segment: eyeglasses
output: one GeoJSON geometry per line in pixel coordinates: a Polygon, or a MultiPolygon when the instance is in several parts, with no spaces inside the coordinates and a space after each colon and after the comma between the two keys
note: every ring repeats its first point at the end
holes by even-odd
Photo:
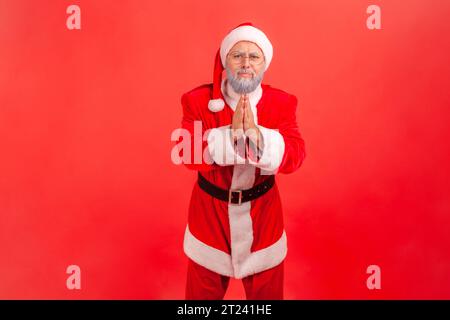
{"type": "Polygon", "coordinates": [[[261,64],[264,60],[264,56],[259,54],[260,53],[249,53],[249,55],[244,54],[246,53],[236,51],[235,52],[231,52],[228,56],[230,57],[231,62],[235,64],[239,64],[243,62],[247,58],[249,58],[249,62],[253,65],[257,65],[261,64]]]}

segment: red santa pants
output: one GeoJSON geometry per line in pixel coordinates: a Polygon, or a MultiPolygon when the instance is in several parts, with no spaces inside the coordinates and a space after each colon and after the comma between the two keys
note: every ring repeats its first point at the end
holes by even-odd
{"type": "MultiPolygon", "coordinates": [[[[209,270],[189,259],[187,277],[185,296],[187,300],[221,300],[223,299],[229,284],[229,277],[221,275],[209,270]]],[[[247,300],[283,300],[284,261],[282,263],[273,268],[255,274],[242,279],[247,300]]]]}

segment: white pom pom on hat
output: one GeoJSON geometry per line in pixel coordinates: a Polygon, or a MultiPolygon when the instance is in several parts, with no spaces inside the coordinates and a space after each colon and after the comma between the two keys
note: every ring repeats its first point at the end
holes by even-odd
{"type": "Polygon", "coordinates": [[[241,24],[231,31],[223,40],[219,49],[216,54],[214,67],[213,80],[213,95],[211,100],[209,101],[208,106],[209,110],[213,112],[218,112],[224,109],[225,103],[221,92],[222,74],[226,64],[226,57],[230,49],[239,41],[250,41],[255,43],[262,50],[265,57],[265,70],[267,70],[273,57],[273,47],[266,35],[262,31],[255,27],[251,23],[247,22],[242,24],[241,24]]]}
{"type": "Polygon", "coordinates": [[[217,99],[211,99],[208,103],[208,107],[210,111],[214,112],[218,112],[222,110],[224,110],[223,109],[225,105],[224,100],[221,98],[217,99]]]}

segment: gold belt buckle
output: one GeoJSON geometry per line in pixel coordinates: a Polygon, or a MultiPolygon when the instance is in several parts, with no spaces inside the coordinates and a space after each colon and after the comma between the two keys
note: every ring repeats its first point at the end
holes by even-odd
{"type": "Polygon", "coordinates": [[[232,205],[237,205],[237,206],[241,205],[242,201],[242,190],[234,190],[230,189],[229,192],[229,196],[228,203],[232,205]],[[234,192],[238,192],[239,194],[239,198],[237,199],[239,199],[237,204],[231,202],[232,198],[232,193],[234,192]]]}

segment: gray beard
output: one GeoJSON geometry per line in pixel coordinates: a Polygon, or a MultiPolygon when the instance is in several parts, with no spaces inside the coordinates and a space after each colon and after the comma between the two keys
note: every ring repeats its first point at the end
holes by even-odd
{"type": "Polygon", "coordinates": [[[236,93],[241,94],[247,94],[253,92],[259,85],[262,81],[264,75],[264,71],[261,71],[261,73],[249,79],[245,78],[239,78],[238,75],[239,69],[234,75],[233,72],[228,68],[226,68],[226,70],[227,78],[231,86],[236,93]]]}

